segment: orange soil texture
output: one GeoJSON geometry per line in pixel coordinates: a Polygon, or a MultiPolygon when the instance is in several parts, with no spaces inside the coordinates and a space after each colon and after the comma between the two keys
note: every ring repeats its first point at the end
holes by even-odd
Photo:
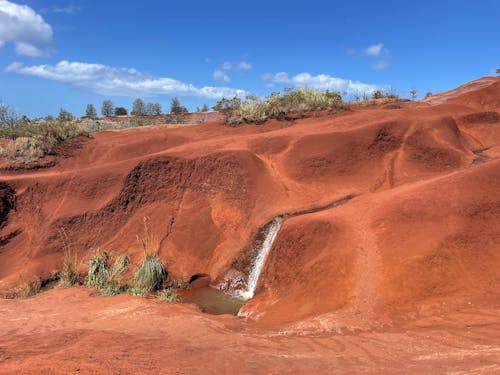
{"type": "Polygon", "coordinates": [[[144,215],[150,217],[151,230],[161,241],[160,255],[173,279],[189,280],[192,275],[207,274],[214,283],[242,270],[258,231],[276,215],[302,213],[286,218],[271,251],[254,297],[240,310],[243,317],[205,315],[192,305],[172,305],[131,296],[95,297],[84,287],[50,290],[25,300],[0,300],[0,373],[288,373],[376,372],[394,373],[451,372],[500,373],[500,101],[500,79],[487,77],[419,102],[357,106],[339,113],[290,121],[271,120],[264,124],[230,128],[219,122],[190,126],[161,126],[97,133],[93,139],[72,141],[72,150],[57,158],[55,166],[36,170],[0,172],[0,290],[7,291],[26,279],[52,279],[61,267],[64,246],[69,244],[84,261],[96,247],[130,255],[135,265],[143,254],[138,240],[144,215]],[[348,196],[354,197],[335,206],[330,203],[348,196]]]}

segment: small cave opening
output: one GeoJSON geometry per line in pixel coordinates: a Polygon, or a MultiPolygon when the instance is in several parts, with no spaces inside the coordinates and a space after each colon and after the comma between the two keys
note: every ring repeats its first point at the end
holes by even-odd
{"type": "Polygon", "coordinates": [[[190,277],[188,282],[189,284],[193,284],[196,281],[203,278],[204,279],[208,279],[210,278],[208,274],[202,273],[198,273],[200,274],[195,274],[190,277]]]}

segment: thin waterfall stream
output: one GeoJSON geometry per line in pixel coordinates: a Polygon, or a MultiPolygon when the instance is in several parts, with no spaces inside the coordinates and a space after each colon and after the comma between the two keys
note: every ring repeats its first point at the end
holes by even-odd
{"type": "Polygon", "coordinates": [[[259,248],[250,274],[249,275],[246,289],[236,293],[238,297],[248,300],[254,297],[260,275],[280,229],[283,221],[283,217],[277,216],[271,221],[269,225],[263,241],[259,248]]]}

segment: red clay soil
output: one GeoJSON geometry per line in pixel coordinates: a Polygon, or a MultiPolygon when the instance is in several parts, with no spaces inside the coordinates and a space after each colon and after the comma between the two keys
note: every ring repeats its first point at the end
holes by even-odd
{"type": "Polygon", "coordinates": [[[132,264],[138,264],[142,251],[136,236],[141,235],[143,216],[149,216],[154,235],[161,241],[160,253],[172,279],[188,280],[194,274],[207,274],[215,282],[234,272],[239,260],[244,259],[258,230],[275,216],[321,206],[351,194],[356,197],[339,206],[286,219],[271,252],[254,298],[241,309],[244,317],[206,315],[189,305],[172,305],[129,296],[93,297],[85,288],[55,289],[25,300],[0,300],[0,373],[283,373],[382,372],[386,373],[461,372],[500,373],[500,120],[500,79],[488,77],[418,103],[399,102],[397,106],[360,106],[347,111],[288,122],[272,120],[265,124],[230,128],[219,122],[183,127],[157,126],[99,133],[65,157],[59,157],[54,167],[37,170],[0,172],[0,289],[5,292],[32,278],[52,279],[61,268],[64,246],[71,246],[83,261],[98,247],[132,255],[132,264]]]}

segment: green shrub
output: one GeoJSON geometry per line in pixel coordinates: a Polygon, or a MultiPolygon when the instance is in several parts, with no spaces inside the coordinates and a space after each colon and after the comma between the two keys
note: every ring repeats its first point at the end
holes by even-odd
{"type": "Polygon", "coordinates": [[[114,295],[118,294],[126,289],[126,285],[123,281],[122,276],[128,269],[130,262],[128,255],[124,254],[118,256],[112,266],[109,264],[113,254],[98,249],[87,263],[89,267],[87,282],[87,286],[99,289],[103,295],[114,295]]]}
{"type": "Polygon", "coordinates": [[[120,293],[120,290],[113,285],[111,284],[106,284],[101,290],[101,294],[105,296],[112,296],[116,295],[120,293]]]}
{"type": "Polygon", "coordinates": [[[88,273],[87,283],[86,283],[88,287],[100,289],[104,288],[107,284],[110,271],[109,261],[111,257],[109,253],[105,251],[97,250],[87,263],[89,268],[88,273]]]}
{"type": "Polygon", "coordinates": [[[128,290],[130,294],[134,296],[138,296],[142,297],[146,295],[147,294],[146,290],[137,287],[133,287],[128,290]]]}
{"type": "Polygon", "coordinates": [[[385,98],[394,99],[398,99],[399,97],[398,95],[392,92],[387,92],[380,90],[375,90],[372,95],[372,99],[380,99],[385,98]]]}
{"type": "Polygon", "coordinates": [[[171,303],[177,303],[179,302],[179,298],[176,292],[173,288],[166,288],[168,289],[164,289],[158,293],[157,298],[160,300],[165,301],[171,303]]]}

